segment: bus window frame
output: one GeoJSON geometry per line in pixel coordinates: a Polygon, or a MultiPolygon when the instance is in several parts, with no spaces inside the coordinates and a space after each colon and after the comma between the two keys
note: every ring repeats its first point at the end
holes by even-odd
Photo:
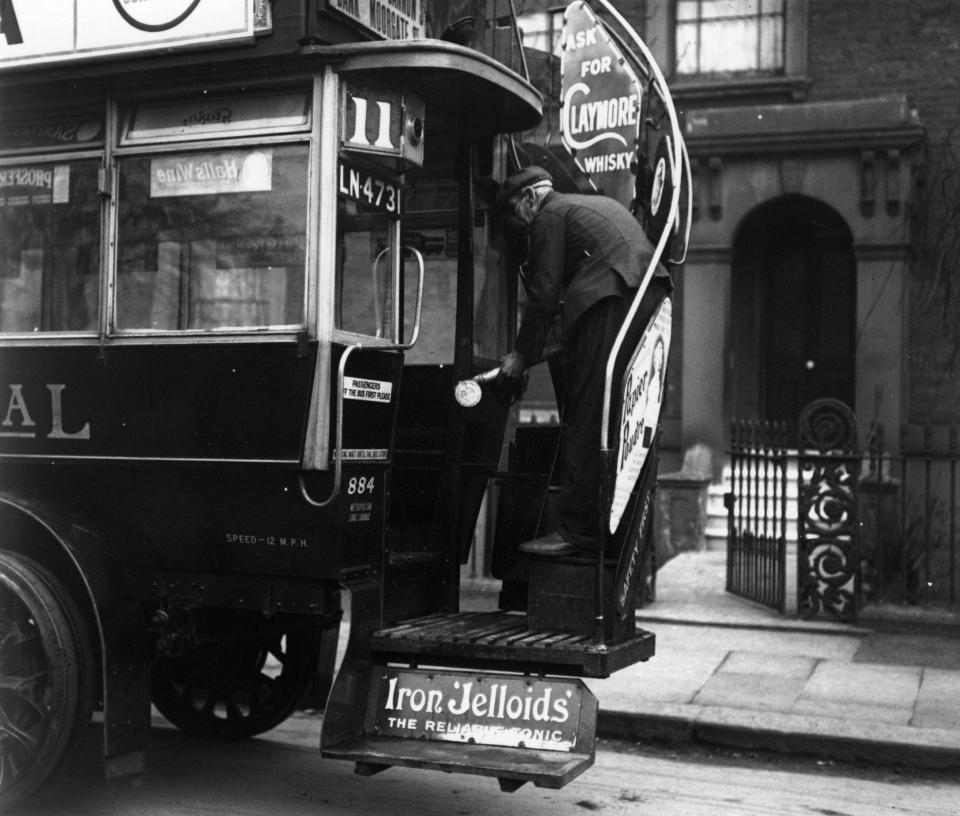
{"type": "MultiPolygon", "coordinates": [[[[128,96],[112,101],[109,122],[113,128],[106,152],[110,171],[108,263],[106,268],[107,292],[105,338],[112,343],[129,343],[196,344],[224,342],[235,343],[296,342],[304,336],[315,338],[320,335],[315,305],[318,282],[317,243],[318,175],[320,142],[318,135],[321,117],[317,113],[317,77],[310,86],[285,84],[275,90],[279,94],[301,91],[306,101],[307,125],[294,128],[254,129],[247,135],[230,134],[220,137],[208,133],[164,136],[122,144],[122,135],[133,112],[145,104],[174,105],[180,98],[186,104],[187,92],[180,88],[176,94],[157,94],[149,97],[132,99],[128,96]],[[195,329],[118,328],[117,310],[119,227],[119,166],[123,159],[265,147],[303,144],[307,149],[307,176],[305,210],[304,288],[300,323],[195,329]]],[[[229,85],[211,92],[212,99],[231,97],[229,85]]],[[[269,95],[269,91],[258,90],[259,95],[269,95]]]]}
{"type": "MultiPolygon", "coordinates": [[[[67,342],[90,343],[97,343],[102,336],[105,317],[103,310],[103,296],[105,287],[103,234],[105,220],[107,216],[102,195],[99,209],[100,255],[100,263],[97,271],[98,285],[98,316],[96,328],[84,330],[0,332],[0,346],[19,345],[55,345],[67,342]]],[[[0,154],[0,170],[13,166],[33,166],[68,162],[99,161],[99,169],[102,174],[104,150],[100,147],[96,149],[73,150],[67,149],[48,150],[44,147],[44,152],[37,152],[32,148],[27,149],[31,152],[17,151],[7,151],[0,154]]]]}
{"type": "Polygon", "coordinates": [[[31,159],[49,155],[61,156],[66,153],[71,155],[82,152],[93,153],[102,159],[109,138],[108,117],[106,110],[105,100],[100,99],[78,103],[60,111],[57,116],[52,116],[48,110],[38,109],[35,102],[21,106],[15,98],[3,107],[17,109],[17,113],[12,117],[14,125],[31,126],[40,126],[52,123],[58,124],[66,121],[84,119],[97,122],[100,126],[99,136],[89,141],[79,143],[25,144],[18,147],[5,147],[0,136],[0,161],[4,162],[18,158],[30,157],[31,159]]]}
{"type": "Polygon", "coordinates": [[[245,95],[251,100],[300,96],[304,103],[304,122],[281,125],[258,124],[235,128],[222,135],[207,131],[192,132],[185,128],[182,133],[171,132],[161,136],[139,136],[131,135],[136,114],[153,106],[157,108],[173,108],[178,105],[186,106],[191,100],[185,99],[182,93],[176,96],[139,99],[132,103],[122,103],[118,122],[117,149],[200,142],[261,139],[294,134],[309,138],[313,129],[314,111],[311,104],[311,87],[301,85],[283,86],[266,89],[258,88],[247,94],[240,94],[237,89],[220,89],[208,94],[204,93],[203,101],[212,104],[238,99],[245,95]]]}
{"type": "Polygon", "coordinates": [[[108,337],[115,339],[140,336],[157,338],[190,336],[211,339],[222,335],[235,336],[271,334],[275,333],[300,334],[311,326],[308,308],[310,288],[309,272],[311,265],[306,249],[306,237],[310,229],[310,167],[312,160],[310,143],[300,136],[255,141],[243,140],[195,141],[186,146],[182,143],[175,145],[162,144],[157,149],[145,150],[140,147],[115,151],[111,168],[113,187],[111,198],[111,227],[115,230],[110,245],[114,254],[108,271],[110,294],[108,337]],[[218,152],[233,149],[268,148],[287,145],[307,147],[307,167],[308,179],[304,207],[304,222],[303,226],[305,242],[304,265],[304,290],[302,294],[301,321],[294,323],[202,328],[122,328],[117,325],[118,309],[117,300],[119,265],[116,255],[120,245],[119,208],[119,189],[120,163],[127,159],[141,159],[166,155],[188,155],[193,153],[218,152]]]}
{"type": "MultiPolygon", "coordinates": [[[[333,420],[330,407],[330,394],[334,387],[335,376],[331,369],[334,344],[347,348],[356,347],[374,351],[379,348],[389,353],[396,349],[395,342],[389,337],[379,337],[341,329],[336,326],[337,280],[338,174],[341,153],[342,87],[352,76],[328,65],[315,79],[313,107],[314,138],[318,159],[315,183],[316,197],[310,201],[316,208],[316,227],[307,238],[316,242],[314,249],[316,292],[315,296],[317,337],[319,344],[302,463],[304,470],[329,471],[332,467],[332,444],[330,439],[333,420]],[[331,236],[333,240],[319,241],[320,235],[331,236]]],[[[397,297],[400,280],[402,212],[393,222],[391,239],[397,251],[391,253],[391,284],[397,297]]],[[[395,313],[393,334],[400,334],[395,313]]],[[[401,171],[392,175],[402,176],[401,171]]]]}
{"type": "MultiPolygon", "coordinates": [[[[277,342],[299,342],[305,335],[309,338],[331,337],[331,329],[319,326],[324,319],[318,306],[317,296],[321,274],[318,253],[322,191],[320,170],[322,82],[328,70],[286,81],[275,89],[266,79],[252,90],[260,95],[302,93],[305,99],[306,124],[273,129],[257,128],[223,137],[207,134],[137,140],[135,144],[121,145],[121,136],[128,112],[140,105],[173,103],[199,91],[210,91],[212,98],[239,96],[239,86],[226,84],[212,88],[161,90],[147,96],[135,97],[131,91],[105,98],[96,114],[92,105],[77,110],[103,123],[101,138],[78,149],[76,145],[28,145],[0,151],[0,167],[45,164],[68,161],[96,160],[100,165],[100,263],[98,274],[100,301],[97,329],[80,332],[13,332],[0,334],[0,345],[55,345],[69,342],[111,344],[174,344],[220,342],[242,343],[277,342]],[[307,178],[305,212],[304,290],[300,321],[296,323],[202,329],[118,329],[115,294],[117,289],[119,224],[119,162],[125,158],[201,151],[297,144],[307,147],[307,178]]],[[[25,124],[50,120],[43,109],[33,105],[21,118],[25,124]]]]}
{"type": "MultiPolygon", "coordinates": [[[[337,237],[339,228],[339,200],[338,175],[341,159],[355,157],[362,165],[375,166],[378,172],[396,182],[402,193],[404,169],[395,155],[379,155],[366,151],[355,151],[345,146],[340,134],[344,113],[342,92],[345,86],[357,79],[351,72],[330,70],[327,74],[330,85],[320,117],[329,128],[326,133],[327,147],[331,150],[329,162],[325,168],[321,198],[329,215],[329,235],[337,237]]],[[[329,322],[331,341],[345,346],[361,344],[365,348],[375,349],[379,347],[389,348],[402,341],[399,309],[394,309],[391,319],[389,336],[378,336],[337,326],[336,316],[337,258],[337,240],[329,242],[324,262],[331,273],[321,278],[325,287],[324,296],[330,299],[325,304],[324,313],[329,322]]],[[[394,304],[398,303],[401,295],[401,266],[403,261],[402,226],[405,213],[401,206],[396,214],[389,215],[389,255],[391,296],[394,304]]]]}
{"type": "MultiPolygon", "coordinates": [[[[401,295],[401,268],[403,249],[401,242],[403,214],[387,215],[389,226],[386,231],[389,245],[384,250],[389,263],[390,298],[393,304],[397,304],[401,295]]],[[[334,312],[333,337],[335,342],[351,345],[359,342],[374,348],[378,345],[391,345],[402,342],[400,320],[401,312],[394,308],[390,316],[389,335],[379,336],[349,329],[342,328],[336,325],[336,312],[334,312]]],[[[334,209],[334,236],[339,238],[339,211],[334,209]]],[[[335,258],[333,268],[334,289],[335,297],[337,280],[340,272],[335,258]]],[[[337,163],[341,157],[338,151],[337,163]]]]}

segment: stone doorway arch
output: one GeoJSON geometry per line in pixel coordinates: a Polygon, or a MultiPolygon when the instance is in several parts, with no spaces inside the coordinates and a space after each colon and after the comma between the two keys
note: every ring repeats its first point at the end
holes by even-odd
{"type": "Polygon", "coordinates": [[[841,215],[824,202],[804,195],[784,195],[755,207],[744,217],[735,234],[732,268],[729,399],[733,417],[795,423],[803,407],[815,399],[834,398],[854,408],[856,373],[856,261],[851,230],[841,215]]]}

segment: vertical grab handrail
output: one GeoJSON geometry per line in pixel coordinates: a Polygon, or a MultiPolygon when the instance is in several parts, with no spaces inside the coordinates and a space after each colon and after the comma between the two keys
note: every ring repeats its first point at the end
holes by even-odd
{"type": "Polygon", "coordinates": [[[336,384],[336,421],[335,432],[334,477],[331,493],[325,500],[319,501],[309,495],[302,471],[298,474],[298,481],[301,494],[307,503],[314,507],[321,508],[329,506],[339,495],[342,479],[343,449],[343,396],[346,365],[349,358],[355,351],[366,350],[391,351],[404,351],[413,347],[418,341],[421,325],[425,264],[422,254],[414,247],[404,247],[403,249],[413,254],[418,263],[418,281],[415,319],[410,341],[406,343],[374,344],[353,343],[346,347],[339,361],[336,384]]]}
{"type": "Polygon", "coordinates": [[[388,245],[378,253],[371,265],[371,282],[373,293],[373,297],[375,328],[375,335],[378,339],[383,336],[383,308],[380,302],[380,288],[377,274],[380,264],[382,258],[390,253],[391,249],[388,245]]]}
{"type": "Polygon", "coordinates": [[[693,219],[692,173],[689,157],[685,141],[681,140],[683,172],[687,187],[688,193],[686,197],[686,215],[684,227],[684,238],[682,246],[682,252],[679,258],[670,257],[669,262],[673,265],[680,265],[685,263],[688,249],[693,219]]]}

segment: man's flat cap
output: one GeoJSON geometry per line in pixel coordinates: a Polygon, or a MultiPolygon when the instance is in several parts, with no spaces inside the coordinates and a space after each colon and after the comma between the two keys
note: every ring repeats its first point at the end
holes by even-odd
{"type": "Polygon", "coordinates": [[[531,165],[518,171],[507,178],[500,187],[497,196],[497,204],[502,205],[509,201],[512,196],[524,188],[542,182],[553,182],[552,176],[543,168],[535,165],[531,165]]]}

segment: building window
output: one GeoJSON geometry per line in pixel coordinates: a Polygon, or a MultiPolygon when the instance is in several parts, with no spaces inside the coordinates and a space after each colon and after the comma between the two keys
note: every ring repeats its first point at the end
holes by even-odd
{"type": "Polygon", "coordinates": [[[563,16],[564,8],[549,11],[521,14],[517,18],[517,25],[521,32],[523,45],[527,49],[533,49],[556,55],[561,54],[560,42],[564,21],[563,16]]]}
{"type": "Polygon", "coordinates": [[[783,75],[785,64],[785,0],[678,0],[676,10],[676,56],[677,72],[679,76],[727,75],[731,74],[752,75],[783,75]]]}

